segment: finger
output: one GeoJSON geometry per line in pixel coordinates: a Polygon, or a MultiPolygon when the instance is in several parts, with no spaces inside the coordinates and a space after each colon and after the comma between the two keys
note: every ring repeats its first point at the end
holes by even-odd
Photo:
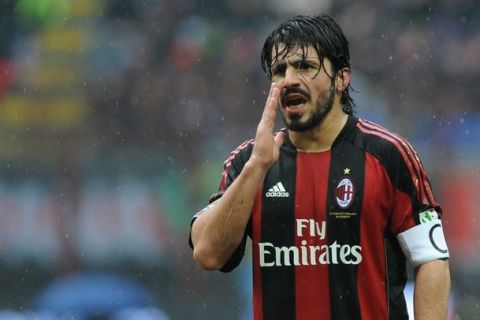
{"type": "Polygon", "coordinates": [[[266,103],[264,111],[262,116],[262,120],[267,122],[269,124],[273,124],[276,118],[276,109],[278,106],[279,101],[280,97],[280,92],[281,92],[279,83],[272,83],[270,90],[269,96],[266,103]]]}
{"type": "Polygon", "coordinates": [[[273,82],[271,86],[271,88],[270,100],[271,102],[273,98],[274,99],[276,103],[274,105],[275,109],[278,105],[279,100],[280,102],[281,90],[283,86],[283,81],[279,82],[273,82]]]}
{"type": "Polygon", "coordinates": [[[272,82],[270,87],[269,92],[267,99],[269,99],[272,95],[274,88],[278,87],[278,83],[276,82],[272,82]]]}

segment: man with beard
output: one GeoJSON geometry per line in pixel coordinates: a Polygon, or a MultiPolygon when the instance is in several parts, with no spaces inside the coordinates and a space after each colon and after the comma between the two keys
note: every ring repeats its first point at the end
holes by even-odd
{"type": "Polygon", "coordinates": [[[195,261],[205,269],[229,272],[239,264],[244,254],[247,236],[252,239],[253,269],[253,307],[255,319],[408,319],[403,289],[407,279],[407,261],[414,270],[415,286],[414,302],[416,319],[445,319],[450,284],[448,262],[449,255],[442,229],[441,209],[436,201],[419,157],[408,142],[398,135],[374,123],[354,116],[354,103],[349,94],[351,74],[348,42],[339,26],[328,15],[311,17],[299,16],[280,24],[266,40],[262,53],[262,65],[272,84],[255,138],[240,145],[225,162],[219,189],[210,199],[210,205],[193,216],[190,243],[195,261]],[[274,135],[273,130],[278,108],[287,127],[274,135]]]}

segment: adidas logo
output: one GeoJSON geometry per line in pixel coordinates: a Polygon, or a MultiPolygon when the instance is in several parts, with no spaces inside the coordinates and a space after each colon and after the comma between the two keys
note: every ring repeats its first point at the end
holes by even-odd
{"type": "Polygon", "coordinates": [[[286,191],[282,183],[280,182],[278,182],[278,183],[268,190],[266,194],[266,197],[289,197],[289,192],[286,191]]]}

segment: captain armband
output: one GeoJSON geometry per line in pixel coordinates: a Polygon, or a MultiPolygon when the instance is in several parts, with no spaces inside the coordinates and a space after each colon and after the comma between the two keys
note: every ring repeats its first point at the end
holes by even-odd
{"type": "Polygon", "coordinates": [[[439,259],[445,259],[449,258],[449,253],[443,231],[441,219],[433,219],[433,220],[420,224],[408,230],[397,235],[398,240],[403,252],[412,266],[414,268],[424,263],[439,259]]]}

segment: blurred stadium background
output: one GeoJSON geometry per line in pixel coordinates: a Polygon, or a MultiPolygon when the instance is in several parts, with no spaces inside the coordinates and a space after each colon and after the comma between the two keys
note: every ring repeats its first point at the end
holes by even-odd
{"type": "Polygon", "coordinates": [[[450,247],[454,298],[458,319],[480,319],[480,238],[479,234],[480,146],[480,2],[473,0],[376,0],[351,2],[344,0],[192,1],[62,0],[0,0],[0,319],[249,319],[250,281],[248,258],[233,274],[206,273],[193,264],[187,242],[190,218],[205,202],[218,185],[223,160],[234,147],[253,136],[269,84],[260,69],[259,54],[265,37],[280,20],[297,14],[324,12],[335,16],[350,40],[358,114],[380,123],[408,138],[420,154],[444,211],[445,226],[450,247]]]}

